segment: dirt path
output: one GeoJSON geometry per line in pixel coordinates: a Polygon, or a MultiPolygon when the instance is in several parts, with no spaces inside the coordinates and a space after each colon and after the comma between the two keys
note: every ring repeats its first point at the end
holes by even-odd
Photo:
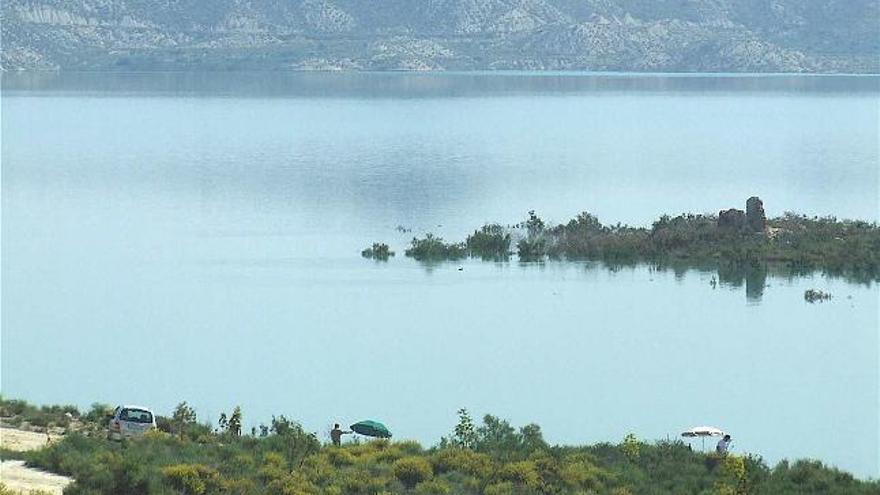
{"type": "Polygon", "coordinates": [[[58,440],[60,437],[57,435],[48,436],[44,433],[26,431],[10,428],[0,427],[0,446],[7,449],[21,452],[39,449],[44,446],[49,442],[58,440]]]}
{"type": "Polygon", "coordinates": [[[69,478],[49,473],[25,466],[23,461],[15,461],[12,460],[0,462],[0,481],[9,489],[16,493],[28,494],[29,492],[38,490],[56,495],[62,495],[64,487],[73,481],[69,478]]]}
{"type": "MultiPolygon", "coordinates": [[[[61,495],[65,486],[72,482],[72,479],[25,466],[23,461],[10,460],[0,462],[0,482],[15,493],[21,493],[26,494],[35,489],[56,495],[61,495]]],[[[0,446],[10,450],[25,451],[38,449],[46,445],[48,441],[47,434],[30,432],[7,428],[0,428],[0,446]]],[[[52,441],[58,438],[53,436],[52,441]]]]}

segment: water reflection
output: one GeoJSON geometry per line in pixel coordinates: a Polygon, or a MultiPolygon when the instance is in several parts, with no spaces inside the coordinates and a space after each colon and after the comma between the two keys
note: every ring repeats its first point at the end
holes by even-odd
{"type": "Polygon", "coordinates": [[[694,424],[721,423],[742,438],[742,452],[757,452],[769,459],[815,456],[865,475],[877,474],[877,286],[854,285],[769,266],[754,268],[672,261],[650,265],[547,261],[539,263],[464,261],[423,267],[402,254],[411,238],[429,233],[459,241],[484,222],[514,223],[532,208],[556,223],[587,209],[606,222],[648,226],[661,213],[713,211],[755,193],[768,199],[768,215],[786,210],[875,220],[877,213],[877,123],[875,78],[683,78],[566,75],[528,76],[321,74],[53,74],[29,76],[35,88],[8,74],[3,76],[2,125],[2,357],[3,393],[37,402],[89,404],[95,400],[144,402],[165,411],[188,399],[210,418],[238,403],[255,419],[286,411],[316,429],[332,415],[389,417],[406,436],[430,443],[449,432],[457,406],[501,415],[519,423],[540,422],[553,442],[617,441],[629,430],[652,439],[694,424]],[[376,241],[388,242],[398,255],[386,264],[360,259],[360,250],[376,241]],[[389,386],[387,395],[323,386],[346,383],[352,375],[389,386]],[[830,304],[806,306],[801,295],[811,287],[835,293],[830,304]],[[571,430],[571,417],[583,418],[590,427],[571,430]],[[108,376],[107,369],[129,369],[131,377],[108,376]],[[846,431],[814,428],[837,423],[852,425],[846,431]],[[716,343],[729,359],[701,345],[716,343]]]}
{"type": "MultiPolygon", "coordinates": [[[[515,261],[515,266],[523,270],[535,270],[542,273],[554,265],[581,264],[586,272],[598,273],[603,272],[614,274],[625,271],[638,272],[642,267],[647,269],[648,281],[654,281],[651,274],[655,273],[662,274],[671,272],[677,283],[684,283],[690,274],[698,274],[709,280],[705,285],[705,290],[724,289],[739,290],[744,288],[747,302],[757,304],[762,301],[766,289],[772,287],[768,280],[772,278],[790,284],[800,280],[809,280],[820,276],[830,280],[843,280],[851,284],[862,285],[866,288],[871,288],[875,282],[870,278],[855,278],[818,270],[807,270],[783,263],[747,262],[695,262],[684,260],[661,262],[630,262],[578,261],[546,260],[515,261]]],[[[403,261],[418,264],[427,275],[442,269],[457,269],[462,272],[467,265],[475,263],[491,263],[499,267],[508,267],[515,256],[510,259],[478,259],[449,261],[427,260],[420,261],[408,260],[403,261]]]]}
{"type": "Polygon", "coordinates": [[[717,270],[719,282],[722,286],[727,285],[738,288],[745,284],[747,300],[754,302],[760,301],[763,296],[766,285],[768,272],[767,265],[762,263],[732,263],[720,265],[717,270]]]}
{"type": "Polygon", "coordinates": [[[868,94],[880,91],[880,78],[868,76],[807,76],[730,74],[724,75],[679,75],[561,72],[539,73],[488,73],[474,72],[452,73],[290,72],[286,73],[234,72],[77,73],[30,72],[2,74],[3,92],[39,91],[45,94],[62,94],[169,95],[259,97],[423,98],[496,96],[526,94],[632,93],[789,93],[868,94]]]}

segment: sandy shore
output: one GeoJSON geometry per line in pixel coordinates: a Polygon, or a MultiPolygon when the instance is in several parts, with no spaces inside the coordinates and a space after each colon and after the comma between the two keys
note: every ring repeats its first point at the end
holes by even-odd
{"type": "MultiPolygon", "coordinates": [[[[53,494],[61,495],[65,486],[72,482],[70,478],[49,473],[24,466],[24,461],[12,460],[0,462],[0,481],[9,489],[16,493],[27,494],[31,491],[38,490],[53,494]]],[[[45,446],[49,440],[46,434],[19,430],[8,428],[0,428],[0,446],[9,450],[22,451],[34,450],[45,446]]],[[[52,436],[51,441],[55,441],[58,437],[52,436]]]]}

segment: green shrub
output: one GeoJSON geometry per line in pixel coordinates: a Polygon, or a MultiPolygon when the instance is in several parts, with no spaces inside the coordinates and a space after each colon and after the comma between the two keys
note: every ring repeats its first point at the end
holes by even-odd
{"type": "Polygon", "coordinates": [[[407,457],[398,460],[393,463],[392,468],[394,476],[405,486],[411,489],[418,484],[433,477],[433,472],[430,463],[425,459],[421,457],[407,457]]]}
{"type": "Polygon", "coordinates": [[[403,441],[395,442],[393,445],[394,448],[398,450],[405,455],[417,455],[423,452],[422,446],[418,442],[410,440],[405,440],[403,441]]]}
{"type": "Polygon", "coordinates": [[[517,244],[517,252],[518,256],[521,261],[539,261],[546,257],[548,253],[547,241],[543,238],[535,238],[533,239],[521,239],[517,244]]]}
{"type": "Polygon", "coordinates": [[[415,490],[418,495],[444,495],[452,493],[452,490],[448,484],[439,480],[432,480],[430,481],[422,482],[417,485],[415,490]]]}
{"type": "Polygon", "coordinates": [[[395,254],[386,243],[373,243],[371,247],[363,250],[360,254],[365,258],[373,259],[381,261],[386,261],[395,254]]]}
{"type": "MultiPolygon", "coordinates": [[[[585,212],[566,223],[550,227],[531,210],[528,219],[517,227],[525,228],[525,236],[521,236],[517,243],[518,256],[521,261],[539,261],[547,258],[603,261],[611,266],[641,262],[659,263],[686,262],[688,266],[703,268],[710,266],[721,270],[722,264],[782,263],[790,274],[821,270],[828,274],[863,283],[880,282],[880,225],[868,222],[803,216],[789,213],[767,221],[767,229],[763,232],[718,227],[718,216],[698,214],[663,215],[648,228],[601,224],[595,216],[585,212]]],[[[511,236],[499,224],[486,224],[467,238],[465,243],[447,243],[431,234],[422,239],[414,238],[406,254],[418,260],[428,261],[460,259],[469,254],[487,259],[504,259],[510,252],[511,236]]]]}
{"type": "Polygon", "coordinates": [[[640,454],[641,444],[634,434],[630,433],[625,436],[623,441],[620,445],[621,450],[630,461],[634,461],[638,460],[640,454]]]}
{"type": "Polygon", "coordinates": [[[168,479],[171,486],[187,495],[200,495],[217,492],[221,485],[219,472],[215,469],[204,465],[196,464],[179,464],[169,466],[162,468],[162,474],[168,479]]]}
{"type": "Polygon", "coordinates": [[[425,451],[415,442],[376,441],[343,447],[320,446],[312,434],[303,432],[295,422],[278,419],[272,433],[260,438],[206,433],[205,443],[158,431],[124,442],[110,442],[99,436],[73,433],[40,450],[21,454],[31,466],[74,477],[77,481],[65,489],[65,495],[140,494],[322,494],[442,493],[469,494],[611,494],[615,495],[685,493],[693,494],[728,493],[821,493],[831,495],[872,495],[880,493],[880,482],[859,480],[846,473],[814,461],[781,462],[771,471],[760,458],[707,455],[689,450],[682,442],[638,442],[638,456],[626,452],[631,441],[575,447],[546,445],[537,424],[517,428],[496,417],[486,416],[474,432],[474,449],[447,447],[425,451]]]}
{"type": "Polygon", "coordinates": [[[535,488],[539,486],[541,481],[538,472],[537,467],[533,461],[520,461],[503,465],[498,476],[503,480],[507,481],[530,488],[535,488]]]}
{"type": "Polygon", "coordinates": [[[317,495],[323,492],[318,487],[310,481],[301,473],[287,473],[284,477],[274,480],[267,485],[266,493],[273,495],[317,495]]]}
{"type": "Polygon", "coordinates": [[[501,225],[495,224],[487,224],[473,234],[467,237],[465,244],[470,255],[492,260],[502,260],[508,258],[510,254],[511,239],[511,235],[505,231],[501,225]]]}
{"type": "Polygon", "coordinates": [[[484,493],[486,495],[513,495],[517,492],[514,484],[508,481],[491,484],[485,488],[484,493]]]}
{"type": "Polygon", "coordinates": [[[92,404],[89,410],[84,417],[85,421],[98,424],[104,426],[113,414],[114,409],[111,405],[96,402],[92,404]]]}
{"type": "Polygon", "coordinates": [[[0,495],[51,495],[51,492],[46,491],[42,490],[30,490],[26,491],[18,490],[14,490],[6,486],[4,483],[0,482],[0,495]]]}
{"type": "Polygon", "coordinates": [[[333,447],[326,451],[329,462],[333,465],[338,467],[349,466],[355,463],[355,456],[347,450],[341,447],[333,447]]]}
{"type": "Polygon", "coordinates": [[[406,256],[411,257],[420,261],[430,261],[457,260],[466,257],[467,251],[466,246],[462,243],[446,244],[444,240],[429,233],[423,239],[413,238],[411,242],[411,247],[405,251],[406,256]]]}
{"type": "Polygon", "coordinates": [[[568,490],[583,490],[600,492],[604,490],[606,486],[613,478],[611,473],[597,466],[591,456],[578,455],[574,455],[569,457],[563,462],[559,472],[559,478],[560,484],[568,490]]]}
{"type": "Polygon", "coordinates": [[[487,454],[477,453],[467,449],[453,448],[441,449],[432,455],[431,460],[434,470],[438,473],[443,473],[455,471],[480,478],[484,478],[489,476],[493,469],[492,460],[487,454]]]}
{"type": "Polygon", "coordinates": [[[283,455],[277,452],[266,452],[263,456],[263,460],[262,465],[259,470],[260,477],[265,481],[272,481],[281,479],[289,473],[286,460],[283,455]]]}

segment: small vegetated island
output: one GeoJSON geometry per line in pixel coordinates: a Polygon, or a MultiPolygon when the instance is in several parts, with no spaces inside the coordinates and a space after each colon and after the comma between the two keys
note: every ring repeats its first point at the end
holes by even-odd
{"type": "MultiPolygon", "coordinates": [[[[22,401],[0,399],[0,416],[5,426],[66,432],[59,440],[31,453],[2,450],[3,459],[21,458],[29,465],[72,477],[76,481],[64,490],[65,494],[299,495],[318,494],[449,494],[482,495],[604,494],[613,495],[658,494],[794,494],[865,495],[879,493],[880,481],[863,480],[814,460],[781,461],[771,468],[759,457],[750,455],[703,453],[680,441],[644,442],[630,433],[618,442],[578,446],[550,445],[543,437],[540,426],[532,424],[516,428],[504,420],[487,414],[479,424],[462,408],[457,425],[437,445],[427,448],[413,441],[365,440],[334,446],[320,443],[318,436],[282,415],[273,418],[269,424],[242,431],[243,414],[239,407],[218,423],[199,421],[194,410],[184,401],[169,416],[157,417],[158,430],[121,442],[106,440],[105,406],[97,403],[85,414],[70,406],[37,407],[22,401]]],[[[11,494],[11,490],[0,486],[0,494],[11,494]]]]}
{"type": "Polygon", "coordinates": [[[837,219],[833,217],[811,217],[790,213],[774,218],[766,218],[762,201],[755,196],[747,200],[745,210],[725,209],[715,215],[699,214],[663,215],[648,228],[623,225],[604,225],[593,215],[585,212],[563,224],[549,225],[532,210],[524,222],[511,226],[488,224],[475,231],[462,242],[449,243],[431,234],[413,238],[405,256],[426,262],[459,260],[470,257],[499,261],[508,260],[514,254],[523,262],[550,260],[581,260],[600,261],[613,267],[643,263],[665,266],[718,268],[720,273],[740,267],[765,269],[768,264],[795,274],[819,271],[864,283],[880,281],[880,227],[874,222],[837,219]]]}

